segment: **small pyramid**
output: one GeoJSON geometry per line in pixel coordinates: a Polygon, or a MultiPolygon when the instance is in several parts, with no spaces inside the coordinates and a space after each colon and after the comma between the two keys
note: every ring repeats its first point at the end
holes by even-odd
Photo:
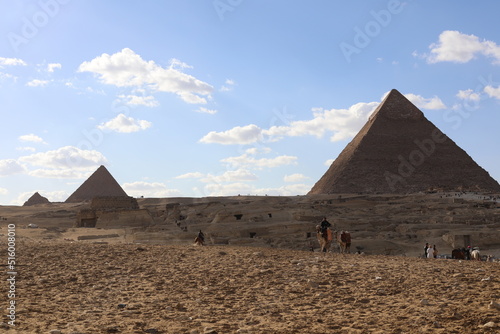
{"type": "Polygon", "coordinates": [[[399,92],[393,89],[380,104],[360,131],[340,154],[327,171],[307,194],[357,193],[411,193],[434,190],[451,191],[467,191],[500,192],[500,185],[463,150],[426,118],[422,112],[399,92]]]}
{"type": "Polygon", "coordinates": [[[50,201],[46,198],[42,196],[37,192],[36,192],[22,205],[25,206],[30,206],[38,204],[43,204],[50,203],[50,201]]]}
{"type": "Polygon", "coordinates": [[[73,194],[64,202],[69,203],[74,203],[93,200],[91,199],[95,197],[120,196],[128,196],[126,193],[114,178],[105,167],[101,165],[73,194]]]}

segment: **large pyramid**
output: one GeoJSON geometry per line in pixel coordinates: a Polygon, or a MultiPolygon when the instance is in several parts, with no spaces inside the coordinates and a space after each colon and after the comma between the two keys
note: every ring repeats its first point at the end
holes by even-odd
{"type": "Polygon", "coordinates": [[[417,107],[396,90],[392,90],[377,108],[363,127],[332,164],[328,170],[307,194],[358,193],[411,193],[436,190],[451,191],[469,191],[500,192],[500,185],[463,150],[429,121],[417,107]]]}
{"type": "Polygon", "coordinates": [[[118,183],[105,167],[101,165],[73,194],[64,202],[69,203],[74,203],[78,202],[89,201],[96,197],[119,196],[128,196],[118,183]]]}

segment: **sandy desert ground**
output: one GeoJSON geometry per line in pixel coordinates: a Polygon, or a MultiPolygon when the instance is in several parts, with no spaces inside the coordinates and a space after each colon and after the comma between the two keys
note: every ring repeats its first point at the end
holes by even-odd
{"type": "Polygon", "coordinates": [[[2,331],[8,333],[290,333],[498,333],[500,329],[500,263],[450,260],[378,255],[346,255],[282,249],[228,246],[106,244],[43,240],[39,241],[19,241],[16,248],[17,271],[16,292],[16,327],[9,329],[5,322],[7,286],[5,278],[0,286],[3,317],[2,331]]]}

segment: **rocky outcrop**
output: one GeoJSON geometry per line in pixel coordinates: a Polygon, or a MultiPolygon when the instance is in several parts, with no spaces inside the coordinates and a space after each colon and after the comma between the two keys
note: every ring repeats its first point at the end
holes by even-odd
{"type": "Polygon", "coordinates": [[[369,120],[349,144],[345,148],[318,182],[314,186],[308,194],[362,193],[368,194],[387,193],[407,193],[445,191],[467,191],[500,192],[500,185],[463,150],[426,118],[420,110],[396,90],[392,90],[371,116],[369,120]]]}

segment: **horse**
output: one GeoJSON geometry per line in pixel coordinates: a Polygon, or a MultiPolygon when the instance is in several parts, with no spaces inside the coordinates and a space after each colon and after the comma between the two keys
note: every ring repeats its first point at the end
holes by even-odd
{"type": "Polygon", "coordinates": [[[471,253],[471,260],[474,260],[481,261],[481,258],[479,249],[474,249],[471,253]]]}
{"type": "Polygon", "coordinates": [[[329,251],[331,244],[333,240],[331,232],[332,231],[328,228],[326,231],[326,239],[323,235],[320,225],[317,225],[316,227],[317,239],[319,243],[320,247],[320,251],[325,253],[329,251]]]}
{"type": "Polygon", "coordinates": [[[351,240],[351,236],[349,232],[345,231],[341,231],[339,234],[336,230],[334,236],[339,246],[341,254],[348,253],[350,253],[351,240]]]}
{"type": "Polygon", "coordinates": [[[465,260],[466,258],[466,252],[464,248],[460,249],[453,249],[451,255],[452,253],[452,259],[458,259],[465,260]]]}

